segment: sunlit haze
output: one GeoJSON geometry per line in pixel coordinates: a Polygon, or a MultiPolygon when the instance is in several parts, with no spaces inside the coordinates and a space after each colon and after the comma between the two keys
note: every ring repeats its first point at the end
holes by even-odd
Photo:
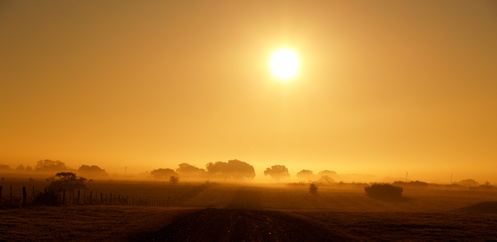
{"type": "Polygon", "coordinates": [[[254,166],[257,180],[270,180],[262,172],[271,165],[285,165],[293,178],[301,169],[335,171],[340,174],[374,175],[378,179],[407,179],[443,183],[470,178],[497,183],[497,0],[385,1],[205,1],[19,1],[5,0],[0,3],[0,163],[14,168],[19,164],[34,166],[39,159],[59,160],[76,169],[82,165],[98,165],[112,174],[139,173],[161,168],[176,169],[181,162],[203,168],[210,162],[238,159],[254,166]]]}

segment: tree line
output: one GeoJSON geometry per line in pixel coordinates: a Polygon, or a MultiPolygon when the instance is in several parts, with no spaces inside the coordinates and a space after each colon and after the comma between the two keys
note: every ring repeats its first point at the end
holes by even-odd
{"type": "Polygon", "coordinates": [[[98,166],[94,165],[82,165],[77,169],[71,169],[66,166],[64,162],[57,160],[44,159],[37,161],[36,165],[33,169],[31,166],[25,166],[21,164],[14,169],[10,168],[8,165],[0,164],[0,170],[10,170],[22,172],[25,171],[32,172],[30,171],[39,172],[49,172],[53,173],[65,171],[66,172],[76,172],[79,174],[89,177],[102,177],[104,178],[109,176],[107,172],[103,169],[98,166]]]}

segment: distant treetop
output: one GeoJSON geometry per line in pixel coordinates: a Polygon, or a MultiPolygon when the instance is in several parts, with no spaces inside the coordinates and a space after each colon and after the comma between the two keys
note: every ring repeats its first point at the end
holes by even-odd
{"type": "Polygon", "coordinates": [[[185,177],[191,177],[200,178],[204,176],[206,172],[205,169],[202,169],[194,166],[187,163],[181,163],[180,165],[179,163],[179,168],[176,169],[176,172],[179,173],[180,176],[185,177]]]}
{"type": "Polygon", "coordinates": [[[92,166],[86,165],[82,165],[78,170],[78,172],[86,176],[91,177],[97,177],[95,176],[102,177],[108,177],[108,173],[103,169],[95,165],[90,165],[92,166]]]}
{"type": "Polygon", "coordinates": [[[172,176],[178,177],[178,172],[177,174],[174,170],[167,168],[162,168],[158,169],[151,171],[151,174],[154,178],[159,179],[170,179],[171,175],[172,176]]]}
{"type": "Polygon", "coordinates": [[[37,164],[35,168],[35,170],[40,171],[62,171],[67,170],[67,168],[64,163],[58,160],[52,161],[54,160],[50,160],[46,159],[45,160],[41,160],[37,162],[37,164]]]}
{"type": "Polygon", "coordinates": [[[300,179],[306,180],[310,180],[314,179],[315,175],[314,175],[313,171],[309,170],[305,170],[305,169],[300,171],[295,175],[300,179]]]}
{"type": "Polygon", "coordinates": [[[226,162],[219,161],[214,163],[211,162],[206,165],[207,171],[209,175],[221,178],[239,179],[243,180],[244,179],[253,179],[255,176],[255,171],[252,165],[242,161],[234,159],[236,160],[230,160],[226,162]]]}
{"type": "Polygon", "coordinates": [[[268,168],[264,171],[264,175],[268,175],[275,179],[279,181],[281,178],[285,178],[290,176],[290,175],[287,168],[283,165],[274,165],[269,168],[268,168]]]}

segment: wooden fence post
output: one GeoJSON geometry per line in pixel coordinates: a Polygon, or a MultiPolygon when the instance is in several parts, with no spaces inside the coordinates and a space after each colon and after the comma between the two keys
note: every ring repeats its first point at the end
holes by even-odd
{"type": "Polygon", "coordinates": [[[23,206],[26,206],[27,202],[27,197],[26,188],[24,185],[22,189],[23,195],[23,206]]]}

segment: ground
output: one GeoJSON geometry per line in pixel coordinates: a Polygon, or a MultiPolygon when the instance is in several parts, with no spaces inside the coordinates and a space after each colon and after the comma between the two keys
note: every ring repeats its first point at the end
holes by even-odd
{"type": "Polygon", "coordinates": [[[497,221],[496,204],[497,196],[496,191],[431,189],[425,188],[405,188],[405,199],[400,201],[388,201],[376,200],[366,197],[361,188],[355,187],[321,187],[317,195],[312,195],[307,191],[307,187],[291,186],[276,186],[222,185],[218,184],[200,189],[190,189],[193,185],[187,187],[192,191],[173,207],[143,206],[119,206],[97,205],[54,207],[32,207],[0,210],[0,240],[16,241],[37,240],[94,240],[131,241],[270,241],[391,240],[497,240],[497,221]]]}

